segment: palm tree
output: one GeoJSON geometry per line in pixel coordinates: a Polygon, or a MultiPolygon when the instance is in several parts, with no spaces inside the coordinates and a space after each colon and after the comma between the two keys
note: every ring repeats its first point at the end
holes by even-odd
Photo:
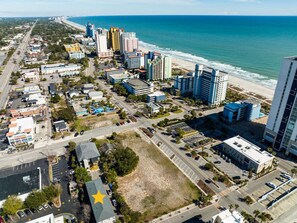
{"type": "Polygon", "coordinates": [[[235,207],[231,204],[229,206],[230,211],[231,210],[235,207]]]}
{"type": "Polygon", "coordinates": [[[233,205],[235,206],[235,210],[237,210],[239,207],[239,205],[237,204],[233,205]]]}
{"type": "Polygon", "coordinates": [[[258,210],[254,210],[253,214],[254,214],[255,219],[257,219],[258,215],[259,217],[260,211],[258,210]]]}

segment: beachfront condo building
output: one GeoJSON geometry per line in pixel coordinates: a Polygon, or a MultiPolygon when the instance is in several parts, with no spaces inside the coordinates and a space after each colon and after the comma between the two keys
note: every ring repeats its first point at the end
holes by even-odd
{"type": "Polygon", "coordinates": [[[186,96],[184,95],[189,95],[191,96],[193,92],[194,78],[195,73],[193,72],[192,72],[185,75],[179,75],[175,77],[174,86],[175,92],[177,95],[181,95],[186,96]]]}
{"type": "Polygon", "coordinates": [[[86,26],[86,37],[89,37],[94,39],[95,37],[95,29],[94,25],[88,22],[88,24],[86,26]]]}
{"type": "Polygon", "coordinates": [[[195,68],[195,72],[193,90],[193,97],[197,99],[199,99],[211,106],[221,104],[225,99],[227,90],[228,80],[228,74],[224,72],[206,67],[202,65],[197,64],[195,68]]]}
{"type": "Polygon", "coordinates": [[[136,50],[138,50],[138,39],[135,32],[125,32],[121,34],[121,41],[120,50],[121,54],[124,54],[126,52],[132,52],[136,50]]]}
{"type": "Polygon", "coordinates": [[[170,56],[162,55],[159,53],[153,52],[149,52],[149,53],[145,55],[145,59],[147,75],[147,80],[151,81],[158,80],[162,80],[171,78],[172,74],[172,63],[171,58],[170,56]]]}
{"type": "Polygon", "coordinates": [[[157,57],[155,53],[154,59],[153,57],[152,61],[150,58],[147,62],[147,80],[151,81],[156,80],[163,80],[163,60],[161,54],[157,54],[159,55],[157,57]]]}
{"type": "Polygon", "coordinates": [[[165,56],[167,55],[163,56],[163,72],[164,76],[163,77],[164,79],[168,79],[172,77],[172,58],[169,56],[165,56]]]}
{"type": "Polygon", "coordinates": [[[109,33],[109,39],[111,48],[115,51],[120,51],[121,45],[120,41],[121,39],[121,35],[124,31],[124,29],[111,27],[109,33]]]}
{"type": "Polygon", "coordinates": [[[287,57],[289,58],[284,58],[273,100],[267,124],[264,134],[264,139],[272,143],[275,150],[286,150],[286,154],[292,154],[297,155],[297,89],[297,57],[287,57]]]}
{"type": "Polygon", "coordinates": [[[108,58],[113,56],[113,51],[109,49],[108,48],[107,42],[107,38],[106,34],[101,33],[101,34],[97,31],[95,35],[96,51],[98,57],[101,58],[108,58]]]}

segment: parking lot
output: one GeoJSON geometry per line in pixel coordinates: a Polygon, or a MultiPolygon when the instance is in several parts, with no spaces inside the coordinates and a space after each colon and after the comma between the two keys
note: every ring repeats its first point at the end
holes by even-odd
{"type": "Polygon", "coordinates": [[[207,159],[211,162],[219,169],[226,174],[231,177],[240,176],[242,180],[243,179],[247,179],[247,174],[246,172],[242,170],[234,164],[233,165],[231,158],[229,162],[229,158],[223,155],[219,156],[221,155],[215,154],[210,151],[210,150],[208,151],[212,153],[211,156],[207,159]]]}

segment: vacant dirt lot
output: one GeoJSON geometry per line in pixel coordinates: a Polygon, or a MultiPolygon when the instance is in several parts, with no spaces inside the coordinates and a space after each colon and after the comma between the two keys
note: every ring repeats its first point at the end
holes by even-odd
{"type": "Polygon", "coordinates": [[[132,148],[140,158],[139,163],[135,171],[129,175],[118,179],[119,191],[124,197],[132,210],[142,212],[144,220],[151,220],[156,217],[191,203],[193,199],[197,198],[199,191],[153,144],[148,143],[139,137],[136,136],[136,133],[131,131],[124,134],[122,142],[125,146],[132,148]]]}

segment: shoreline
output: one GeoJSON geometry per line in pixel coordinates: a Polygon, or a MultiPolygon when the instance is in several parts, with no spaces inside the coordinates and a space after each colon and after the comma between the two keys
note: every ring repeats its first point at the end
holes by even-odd
{"type": "MultiPolygon", "coordinates": [[[[274,90],[266,87],[258,83],[252,82],[232,75],[232,74],[228,73],[229,75],[229,85],[231,85],[235,87],[243,89],[243,93],[250,93],[260,95],[268,99],[268,100],[272,100],[274,95],[274,90]]],[[[195,68],[195,63],[184,60],[174,57],[172,57],[172,64],[182,69],[193,71],[195,68]]],[[[85,32],[85,27],[79,24],[70,21],[65,18],[63,18],[61,22],[65,24],[85,32]]],[[[139,49],[143,51],[143,52],[147,52],[152,50],[148,48],[141,45],[139,45],[139,49]]]]}

